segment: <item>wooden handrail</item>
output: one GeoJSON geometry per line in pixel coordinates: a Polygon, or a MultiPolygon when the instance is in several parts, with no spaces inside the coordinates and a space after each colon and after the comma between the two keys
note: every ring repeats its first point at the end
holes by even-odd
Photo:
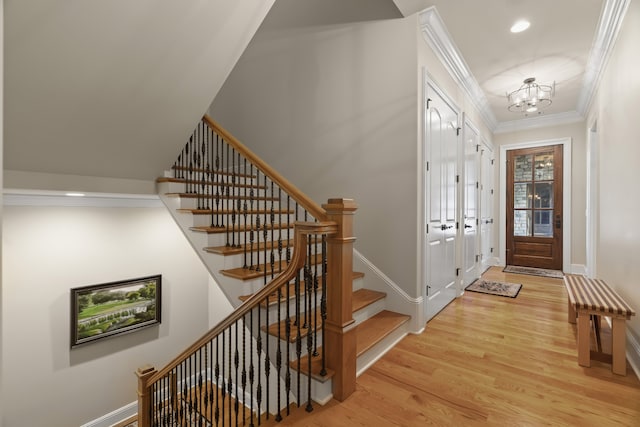
{"type": "Polygon", "coordinates": [[[327,221],[328,217],[326,211],[294,185],[285,178],[239,141],[218,123],[206,114],[202,119],[230,145],[234,148],[267,176],[295,200],[315,218],[319,221],[327,221]]]}
{"type": "MultiPolygon", "coordinates": [[[[300,269],[304,266],[306,255],[305,250],[294,250],[291,262],[285,270],[271,282],[260,289],[223,320],[175,358],[171,362],[148,379],[146,384],[153,384],[162,378],[202,347],[240,319],[251,310],[256,307],[275,291],[292,280],[300,269]]],[[[335,222],[324,221],[322,222],[295,222],[294,227],[295,247],[300,248],[305,246],[304,236],[315,234],[325,234],[332,235],[338,233],[338,226],[335,222]]]]}

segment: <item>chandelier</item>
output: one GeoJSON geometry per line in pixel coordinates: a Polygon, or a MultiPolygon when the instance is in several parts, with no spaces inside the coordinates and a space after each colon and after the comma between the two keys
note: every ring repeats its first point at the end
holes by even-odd
{"type": "Polygon", "coordinates": [[[552,102],[552,98],[555,93],[555,82],[550,85],[543,85],[536,83],[534,76],[524,80],[522,86],[513,92],[507,93],[508,104],[508,110],[512,112],[522,113],[526,116],[534,113],[541,114],[543,109],[547,108],[552,102]]]}

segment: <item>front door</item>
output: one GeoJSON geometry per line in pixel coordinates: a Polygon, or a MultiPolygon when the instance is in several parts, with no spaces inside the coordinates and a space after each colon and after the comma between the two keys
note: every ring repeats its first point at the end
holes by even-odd
{"type": "Polygon", "coordinates": [[[562,199],[562,145],[549,146],[507,151],[507,264],[512,265],[561,270],[563,265],[562,252],[562,225],[563,214],[562,199]]]}
{"type": "Polygon", "coordinates": [[[430,319],[456,297],[456,245],[457,241],[456,216],[458,141],[458,114],[432,86],[428,85],[428,98],[426,108],[426,149],[427,162],[425,166],[426,174],[427,203],[426,212],[426,281],[425,295],[426,299],[426,319],[430,319]]]}

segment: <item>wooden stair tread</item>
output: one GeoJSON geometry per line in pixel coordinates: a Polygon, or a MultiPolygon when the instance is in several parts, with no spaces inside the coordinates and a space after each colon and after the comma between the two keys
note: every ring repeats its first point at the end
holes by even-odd
{"type": "MultiPolygon", "coordinates": [[[[238,177],[251,178],[255,178],[258,176],[244,173],[230,172],[218,170],[214,170],[211,172],[215,175],[224,175],[229,176],[234,175],[238,177]]],[[[191,169],[185,166],[175,166],[175,165],[171,167],[174,170],[178,170],[187,172],[191,169]]],[[[196,173],[209,172],[206,168],[191,168],[192,172],[196,173]]]]}
{"type": "Polygon", "coordinates": [[[156,178],[156,183],[181,183],[195,185],[220,186],[227,186],[231,188],[251,188],[263,190],[267,187],[263,185],[259,185],[240,183],[227,183],[215,181],[207,180],[203,181],[196,179],[191,179],[167,177],[156,178]]]}
{"type": "Polygon", "coordinates": [[[410,317],[399,313],[384,310],[358,325],[356,330],[357,350],[357,356],[359,356],[371,348],[400,326],[409,321],[410,317]]]}
{"type": "MultiPolygon", "coordinates": [[[[289,298],[294,300],[295,296],[295,284],[293,280],[289,285],[289,298]]],[[[269,306],[276,305],[277,301],[276,293],[271,294],[273,298],[269,300],[269,306]]],[[[280,302],[286,301],[286,289],[283,285],[282,290],[281,298],[280,302]]],[[[353,272],[353,281],[358,277],[363,277],[365,273],[357,272],[353,272]]],[[[239,296],[239,300],[243,302],[250,298],[252,294],[248,295],[239,296]]],[[[322,283],[323,282],[319,281],[318,286],[318,291],[322,291],[322,283]]],[[[304,295],[305,291],[304,285],[302,286],[301,295],[304,295]]],[[[267,306],[266,301],[260,304],[263,308],[267,306]]]]}
{"type": "MultiPolygon", "coordinates": [[[[301,325],[299,329],[295,322],[295,316],[291,316],[289,319],[291,326],[290,331],[289,342],[293,343],[299,338],[297,337],[303,338],[307,336],[310,330],[319,330],[322,326],[322,319],[319,311],[315,310],[311,310],[309,317],[305,316],[306,313],[301,313],[300,318],[301,325]],[[304,323],[307,318],[308,323],[306,326],[304,323]]],[[[262,325],[261,329],[271,335],[279,338],[285,341],[287,340],[286,331],[286,320],[266,326],[262,325]]]]}
{"type": "MultiPolygon", "coordinates": [[[[261,277],[263,277],[266,269],[267,276],[269,276],[273,273],[275,275],[283,271],[287,266],[286,260],[275,261],[273,269],[270,264],[259,264],[259,270],[251,269],[240,267],[231,269],[221,270],[221,274],[241,280],[249,280],[261,277]]],[[[321,254],[316,254],[311,260],[312,266],[321,263],[321,254]]]]}
{"type": "MultiPolygon", "coordinates": [[[[386,297],[386,294],[379,292],[366,289],[360,289],[353,292],[352,304],[352,308],[354,312],[382,298],[386,297]]],[[[267,327],[263,326],[263,330],[267,332],[271,335],[282,339],[286,339],[286,321],[284,320],[279,322],[272,324],[267,327]]],[[[322,320],[319,312],[314,309],[311,312],[310,318],[314,326],[321,328],[322,324],[322,320]]],[[[295,317],[289,317],[292,325],[290,341],[293,342],[297,339],[297,327],[293,327],[295,317]]],[[[308,328],[301,328],[300,335],[301,337],[305,337],[308,332],[308,328]]],[[[301,313],[301,318],[304,318],[304,313],[301,313]]],[[[406,316],[407,320],[410,317],[406,316]]],[[[396,313],[389,312],[389,313],[396,314],[396,313]]]]}
{"type": "Polygon", "coordinates": [[[386,293],[363,288],[353,292],[352,301],[352,312],[355,312],[386,297],[386,293]]]}
{"type": "MultiPolygon", "coordinates": [[[[204,233],[211,234],[231,232],[260,231],[261,233],[264,229],[262,223],[259,229],[256,224],[244,224],[246,225],[224,226],[200,226],[190,227],[191,231],[204,233]]],[[[294,223],[288,224],[284,223],[267,224],[267,231],[285,229],[290,228],[291,230],[294,226],[294,223]]]]}
{"type": "MultiPolygon", "coordinates": [[[[221,255],[225,256],[232,255],[240,254],[244,253],[245,249],[245,245],[241,245],[236,247],[230,246],[204,247],[204,251],[221,255]]],[[[250,245],[246,245],[248,251],[265,251],[265,242],[261,242],[258,244],[254,244],[253,249],[251,249],[250,245]]],[[[266,245],[266,250],[276,249],[280,246],[277,241],[268,241],[266,245]]],[[[282,240],[282,247],[284,251],[288,247],[293,245],[293,240],[282,240]]]]}
{"type": "MultiPolygon", "coordinates": [[[[241,200],[266,201],[280,202],[278,201],[280,200],[276,197],[256,196],[234,195],[227,196],[219,195],[220,200],[224,200],[229,199],[236,200],[240,199],[241,200]]],[[[212,199],[211,195],[205,195],[193,193],[170,192],[165,194],[165,196],[170,197],[193,198],[208,199],[212,199]]]]}
{"type": "MultiPolygon", "coordinates": [[[[322,365],[322,348],[318,348],[318,356],[311,356],[311,374],[312,378],[316,380],[324,383],[330,379],[335,375],[335,371],[332,370],[325,367],[326,375],[321,375],[322,365]]],[[[299,359],[300,361],[300,373],[308,376],[309,368],[308,363],[309,357],[307,354],[299,359]]],[[[295,370],[298,370],[298,360],[292,360],[289,366],[295,370]]]]}
{"type": "MultiPolygon", "coordinates": [[[[270,209],[257,209],[247,210],[246,212],[242,209],[229,210],[227,209],[216,210],[208,209],[193,209],[181,208],[176,210],[177,212],[182,213],[189,213],[193,215],[202,215],[221,214],[230,214],[235,213],[238,215],[244,215],[245,213],[250,215],[263,214],[270,215],[273,211],[270,209]]],[[[274,209],[273,212],[275,214],[292,214],[295,212],[293,210],[281,209],[274,209]]]]}

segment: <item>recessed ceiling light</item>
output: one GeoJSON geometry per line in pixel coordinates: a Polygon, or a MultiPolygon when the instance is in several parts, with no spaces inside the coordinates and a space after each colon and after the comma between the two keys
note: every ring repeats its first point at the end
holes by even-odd
{"type": "Polygon", "coordinates": [[[64,195],[71,197],[84,197],[85,195],[84,193],[74,192],[69,192],[64,195]]]}
{"type": "Polygon", "coordinates": [[[510,30],[513,33],[518,33],[526,30],[530,26],[530,22],[529,22],[525,20],[520,20],[513,24],[513,25],[510,30]]]}

